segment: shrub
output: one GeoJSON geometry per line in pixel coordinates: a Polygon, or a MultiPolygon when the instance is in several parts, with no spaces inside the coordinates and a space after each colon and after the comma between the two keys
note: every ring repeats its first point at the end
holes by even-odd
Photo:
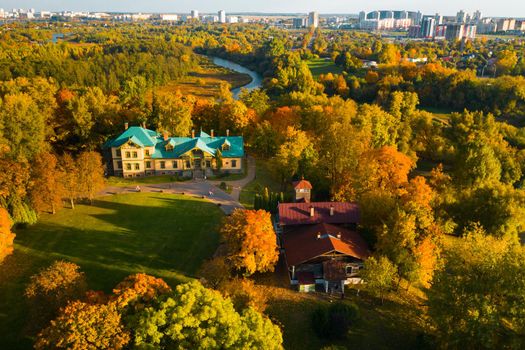
{"type": "Polygon", "coordinates": [[[358,307],[354,304],[350,304],[338,302],[331,305],[327,308],[319,308],[314,311],[312,315],[312,324],[315,331],[319,337],[332,340],[337,339],[345,339],[351,326],[359,317],[359,312],[358,307]]]}

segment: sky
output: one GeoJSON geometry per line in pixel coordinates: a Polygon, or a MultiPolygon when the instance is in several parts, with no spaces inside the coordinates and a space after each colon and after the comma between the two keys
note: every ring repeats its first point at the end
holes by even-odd
{"type": "Polygon", "coordinates": [[[195,8],[201,12],[215,12],[222,8],[227,12],[304,13],[315,10],[321,13],[357,13],[361,10],[369,11],[379,9],[420,10],[426,14],[432,14],[438,12],[444,15],[454,15],[458,10],[463,9],[468,12],[472,12],[478,9],[482,11],[484,16],[495,17],[525,17],[525,0],[441,0],[437,1],[407,0],[371,0],[365,1],[345,0],[194,0],[0,0],[0,8],[8,9],[17,8],[34,8],[38,11],[43,10],[99,11],[140,12],[163,12],[186,13],[195,8]]]}

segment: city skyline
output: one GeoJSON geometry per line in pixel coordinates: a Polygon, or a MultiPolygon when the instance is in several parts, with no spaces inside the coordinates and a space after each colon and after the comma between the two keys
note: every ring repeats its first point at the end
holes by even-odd
{"type": "Polygon", "coordinates": [[[444,0],[437,4],[422,3],[417,1],[411,0],[388,1],[384,0],[369,1],[364,7],[357,3],[350,4],[337,1],[329,2],[318,0],[305,1],[293,0],[285,2],[272,0],[256,0],[248,3],[240,0],[230,0],[219,3],[209,0],[182,0],[175,2],[160,0],[155,0],[145,3],[138,3],[134,1],[123,0],[113,1],[92,0],[87,3],[83,1],[73,0],[42,0],[38,1],[32,0],[4,0],[0,2],[0,7],[8,10],[14,8],[34,8],[38,10],[63,11],[91,11],[114,12],[165,12],[188,13],[193,9],[197,9],[202,13],[215,12],[222,9],[228,12],[294,13],[307,13],[314,10],[321,14],[328,13],[335,13],[356,14],[362,10],[369,11],[383,9],[392,9],[420,11],[424,13],[434,13],[438,12],[445,15],[453,15],[460,10],[471,12],[479,9],[485,16],[500,17],[525,17],[525,2],[519,2],[515,0],[502,0],[497,2],[465,0],[460,3],[450,0],[444,0]]]}

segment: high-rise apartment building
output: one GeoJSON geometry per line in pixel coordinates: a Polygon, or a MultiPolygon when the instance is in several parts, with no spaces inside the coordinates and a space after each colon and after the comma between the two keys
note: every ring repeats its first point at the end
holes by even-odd
{"type": "Polygon", "coordinates": [[[319,16],[318,12],[317,12],[313,11],[315,12],[310,12],[308,18],[308,26],[311,27],[317,28],[319,25],[319,16]]]}
{"type": "Polygon", "coordinates": [[[197,10],[191,10],[191,18],[195,19],[199,19],[199,11],[197,10]]]}
{"type": "Polygon", "coordinates": [[[219,22],[222,23],[226,23],[226,12],[223,10],[219,10],[221,11],[218,11],[219,22]]]}
{"type": "Polygon", "coordinates": [[[422,20],[421,26],[420,37],[425,38],[433,38],[435,35],[435,21],[436,23],[434,16],[424,16],[422,20]]]}

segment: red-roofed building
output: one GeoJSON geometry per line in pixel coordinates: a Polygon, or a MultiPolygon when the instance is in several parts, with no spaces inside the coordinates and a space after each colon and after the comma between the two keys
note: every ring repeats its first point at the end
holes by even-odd
{"type": "Polygon", "coordinates": [[[280,203],[278,207],[278,222],[280,229],[280,240],[292,285],[298,285],[300,291],[312,291],[312,277],[316,285],[322,285],[325,291],[344,291],[344,285],[351,283],[360,283],[359,271],[363,266],[363,261],[371,254],[366,241],[355,231],[360,217],[358,204],[354,203],[332,202],[314,202],[312,203],[280,203]]]}
{"type": "Polygon", "coordinates": [[[293,182],[293,185],[295,193],[295,202],[310,202],[311,200],[311,191],[313,187],[309,181],[302,179],[303,180],[293,182]]]}

